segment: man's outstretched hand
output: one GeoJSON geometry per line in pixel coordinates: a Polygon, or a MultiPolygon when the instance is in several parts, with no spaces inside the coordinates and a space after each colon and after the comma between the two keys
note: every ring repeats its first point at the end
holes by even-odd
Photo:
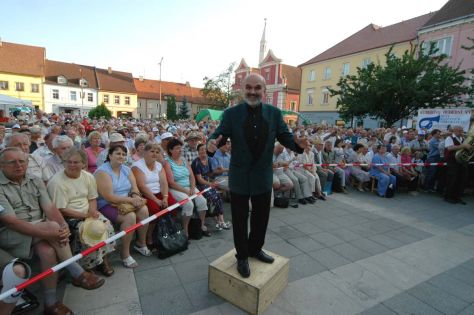
{"type": "Polygon", "coordinates": [[[302,149],[304,149],[308,146],[310,146],[310,144],[308,140],[304,137],[299,138],[296,136],[294,136],[294,140],[297,145],[302,149]]]}
{"type": "Polygon", "coordinates": [[[212,139],[207,142],[207,151],[213,153],[217,151],[217,148],[218,142],[219,144],[222,139],[222,135],[219,135],[216,139],[212,139]]]}

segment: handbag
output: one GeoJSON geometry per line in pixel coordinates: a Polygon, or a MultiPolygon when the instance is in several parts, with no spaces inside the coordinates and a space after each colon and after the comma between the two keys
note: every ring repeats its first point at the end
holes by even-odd
{"type": "Polygon", "coordinates": [[[153,234],[153,241],[155,246],[158,250],[158,258],[164,259],[171,256],[183,251],[187,250],[188,246],[188,240],[183,230],[178,225],[174,220],[170,214],[167,214],[162,217],[158,221],[153,234]]]}
{"type": "Polygon", "coordinates": [[[141,198],[141,203],[140,205],[136,207],[133,205],[129,203],[112,204],[113,207],[117,208],[119,212],[121,215],[125,215],[131,212],[133,212],[141,208],[142,207],[146,204],[146,200],[143,198],[141,198]]]}
{"type": "Polygon", "coordinates": [[[280,208],[288,208],[289,204],[289,199],[285,197],[275,197],[274,200],[274,206],[280,208]]]}
{"type": "Polygon", "coordinates": [[[188,226],[188,230],[189,238],[192,239],[197,240],[201,239],[203,235],[202,230],[202,228],[201,219],[192,217],[189,222],[188,226]]]}

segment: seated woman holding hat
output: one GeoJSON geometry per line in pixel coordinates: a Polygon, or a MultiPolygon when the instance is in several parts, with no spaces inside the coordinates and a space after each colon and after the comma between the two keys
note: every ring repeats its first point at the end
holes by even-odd
{"type": "MultiPolygon", "coordinates": [[[[124,165],[127,155],[127,148],[120,144],[112,146],[108,150],[108,155],[105,163],[96,170],[95,175],[99,195],[98,202],[99,211],[113,223],[120,225],[121,230],[125,230],[148,217],[148,209],[137,187],[135,177],[130,168],[124,165]]],[[[130,247],[134,233],[128,233],[122,238],[121,255],[123,265],[127,268],[134,268],[139,265],[130,254],[130,247]]],[[[143,225],[137,229],[137,238],[133,247],[138,253],[144,256],[151,256],[151,252],[146,245],[146,237],[148,225],[143,225]]]]}
{"type": "MultiPolygon", "coordinates": [[[[114,234],[114,230],[109,220],[104,217],[97,209],[97,201],[98,195],[96,183],[93,175],[83,169],[87,162],[87,157],[84,152],[73,147],[64,152],[63,156],[65,169],[55,174],[49,182],[47,188],[52,200],[66,219],[73,237],[70,245],[74,255],[106,239],[114,234]]],[[[91,269],[95,267],[106,276],[111,276],[114,272],[107,259],[107,254],[114,250],[114,244],[108,244],[101,248],[82,258],[79,262],[85,269],[91,269]]]]}

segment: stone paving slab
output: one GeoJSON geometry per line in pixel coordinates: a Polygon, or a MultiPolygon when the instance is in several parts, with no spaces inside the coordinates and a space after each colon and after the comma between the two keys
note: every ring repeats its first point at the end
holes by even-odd
{"type": "MultiPolygon", "coordinates": [[[[338,194],[329,196],[328,201],[294,208],[272,210],[265,248],[290,258],[289,285],[265,314],[378,314],[474,314],[474,210],[468,207],[455,206],[442,202],[438,196],[423,194],[416,197],[400,194],[392,199],[382,199],[366,193],[352,192],[348,195],[338,194]]],[[[78,314],[197,314],[246,314],[207,290],[207,265],[233,247],[231,231],[216,232],[211,228],[214,236],[196,241],[192,240],[188,251],[164,260],[155,258],[134,256],[141,266],[132,272],[116,265],[116,275],[106,280],[107,292],[82,290],[66,285],[66,297],[78,314]],[[127,286],[124,298],[106,297],[117,288],[127,286]],[[89,304],[84,306],[85,294],[89,294],[89,304]]],[[[225,203],[225,217],[230,218],[229,205],[225,203]]],[[[469,196],[466,200],[472,206],[474,198],[469,196]]],[[[213,220],[208,220],[208,226],[212,226],[213,220]]]]}

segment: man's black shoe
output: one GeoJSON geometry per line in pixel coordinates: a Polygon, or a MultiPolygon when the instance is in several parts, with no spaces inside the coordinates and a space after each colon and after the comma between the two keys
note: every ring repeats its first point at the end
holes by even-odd
{"type": "Polygon", "coordinates": [[[248,259],[238,259],[237,262],[237,269],[240,275],[244,278],[248,278],[250,275],[250,269],[248,261],[248,259]]]}
{"type": "Polygon", "coordinates": [[[308,202],[308,203],[313,204],[315,203],[315,199],[314,201],[311,197],[308,197],[304,199],[308,202]]]}
{"type": "Polygon", "coordinates": [[[253,257],[265,263],[272,263],[274,262],[274,258],[271,256],[267,254],[262,250],[260,252],[254,255],[251,255],[251,257],[253,257]]]}
{"type": "Polygon", "coordinates": [[[319,197],[318,195],[318,199],[325,201],[327,200],[325,196],[324,195],[320,195],[319,197]]]}
{"type": "Polygon", "coordinates": [[[304,199],[300,199],[297,201],[301,204],[306,205],[307,203],[308,202],[304,199]]]}
{"type": "Polygon", "coordinates": [[[457,203],[464,205],[468,204],[464,201],[465,200],[460,199],[457,199],[457,203]]]}

